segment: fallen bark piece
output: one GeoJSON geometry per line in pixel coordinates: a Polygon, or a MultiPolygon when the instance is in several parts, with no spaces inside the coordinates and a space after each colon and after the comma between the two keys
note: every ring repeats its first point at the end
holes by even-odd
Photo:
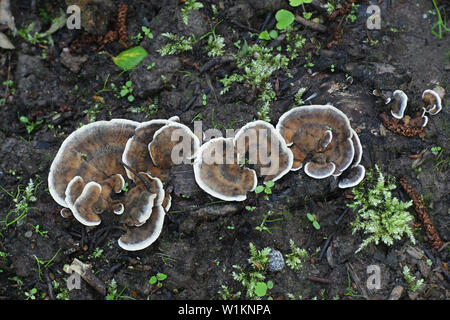
{"type": "Polygon", "coordinates": [[[407,181],[406,177],[402,177],[399,182],[407,194],[413,201],[414,206],[420,220],[424,226],[426,234],[428,238],[434,249],[438,250],[444,243],[441,239],[426,209],[426,206],[420,195],[419,195],[407,181]]]}
{"type": "Polygon", "coordinates": [[[388,116],[384,113],[381,113],[379,116],[382,122],[384,127],[392,132],[408,137],[410,137],[419,136],[423,141],[425,137],[425,128],[423,127],[413,127],[407,126],[399,122],[398,120],[388,116]]]}
{"type": "Polygon", "coordinates": [[[105,283],[95,276],[92,272],[92,264],[86,264],[75,258],[71,264],[66,271],[69,273],[74,272],[81,276],[81,278],[99,293],[103,296],[105,296],[107,291],[105,283]]]}
{"type": "Polygon", "coordinates": [[[399,300],[401,297],[403,293],[404,289],[402,286],[399,285],[395,287],[394,288],[391,293],[388,299],[389,300],[399,300]]]}

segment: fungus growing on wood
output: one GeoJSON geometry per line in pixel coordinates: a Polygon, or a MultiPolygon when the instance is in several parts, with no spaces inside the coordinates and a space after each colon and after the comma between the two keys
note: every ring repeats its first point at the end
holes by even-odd
{"type": "Polygon", "coordinates": [[[388,99],[387,101],[387,105],[390,106],[391,110],[391,114],[394,118],[398,119],[402,119],[407,106],[408,98],[406,94],[401,90],[395,90],[392,95],[392,99],[388,99]]]}
{"type": "Polygon", "coordinates": [[[246,199],[247,192],[252,191],[256,188],[257,182],[257,176],[255,170],[251,169],[239,164],[233,138],[216,138],[208,141],[200,147],[193,165],[195,178],[196,182],[205,192],[217,198],[227,201],[242,201],[246,199]]]}
{"type": "MultiPolygon", "coordinates": [[[[86,225],[97,225],[101,222],[98,214],[108,209],[119,212],[121,206],[110,198],[112,191],[117,193],[121,191],[125,183],[124,177],[125,171],[121,163],[121,159],[127,140],[133,135],[138,123],[133,121],[122,119],[115,119],[110,121],[99,121],[84,126],[70,134],[62,144],[51,165],[48,180],[49,191],[55,201],[60,205],[70,210],[79,222],[86,225]]],[[[63,209],[60,214],[67,216],[69,211],[63,209]]]]}
{"type": "Polygon", "coordinates": [[[129,227],[126,234],[122,236],[118,241],[119,246],[123,249],[129,251],[135,251],[144,249],[151,245],[159,236],[161,232],[165,216],[165,212],[162,206],[153,207],[150,217],[144,224],[138,227],[129,227]]]}
{"type": "Polygon", "coordinates": [[[264,176],[264,181],[275,181],[279,179],[292,169],[293,157],[292,151],[287,146],[284,140],[271,124],[261,120],[250,122],[239,130],[234,137],[234,142],[240,163],[251,166],[256,172],[258,177],[264,176]]]}
{"type": "Polygon", "coordinates": [[[194,165],[194,173],[197,184],[205,191],[215,197],[229,201],[242,201],[246,199],[247,192],[252,191],[256,188],[258,177],[264,177],[264,181],[275,181],[279,179],[292,169],[293,155],[282,137],[270,123],[258,120],[250,123],[239,129],[234,138],[220,138],[212,139],[200,147],[194,165]]]}
{"type": "Polygon", "coordinates": [[[325,178],[332,175],[337,176],[347,169],[353,161],[354,155],[354,149],[352,141],[352,130],[347,116],[340,110],[330,105],[311,105],[293,108],[281,116],[276,128],[291,149],[294,157],[292,170],[297,170],[303,167],[306,174],[314,178],[319,179],[325,178]]]}
{"type": "Polygon", "coordinates": [[[170,207],[170,194],[167,198],[161,180],[145,172],[141,172],[136,175],[136,186],[127,193],[125,204],[125,212],[122,221],[129,226],[125,235],[121,236],[118,242],[119,246],[124,249],[130,251],[142,250],[152,244],[159,236],[161,232],[164,220],[165,213],[170,207]]]}
{"type": "MultiPolygon", "coordinates": [[[[157,177],[163,182],[167,180],[170,167],[188,159],[192,158],[199,147],[200,143],[198,139],[187,126],[178,123],[178,117],[173,117],[168,120],[152,120],[141,124],[137,127],[134,135],[127,141],[125,150],[122,156],[123,163],[138,172],[149,172],[153,177],[157,177]]],[[[126,168],[127,177],[136,182],[134,175],[130,170],[126,168]]]]}
{"type": "Polygon", "coordinates": [[[365,175],[365,169],[360,163],[362,156],[363,151],[361,143],[359,138],[356,132],[352,128],[352,141],[354,148],[355,152],[353,160],[350,166],[339,178],[339,182],[338,184],[339,188],[348,188],[353,187],[357,185],[364,179],[365,175]]]}
{"type": "Polygon", "coordinates": [[[439,113],[442,109],[441,97],[438,91],[428,89],[423,92],[422,96],[422,100],[425,106],[426,112],[427,112],[432,115],[437,115],[435,114],[439,113]]]}

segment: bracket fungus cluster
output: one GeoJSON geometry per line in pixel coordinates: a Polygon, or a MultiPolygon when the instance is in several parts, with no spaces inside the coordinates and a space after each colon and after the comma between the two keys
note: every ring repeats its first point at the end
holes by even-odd
{"type": "Polygon", "coordinates": [[[194,162],[194,173],[196,182],[204,191],[217,198],[227,201],[242,201],[246,199],[247,192],[252,191],[256,188],[258,177],[264,177],[265,181],[276,181],[291,170],[293,160],[293,156],[283,139],[271,124],[264,121],[259,120],[247,124],[238,131],[233,138],[213,138],[201,146],[194,162]]]}
{"type": "MultiPolygon", "coordinates": [[[[393,118],[400,120],[402,120],[404,127],[409,128],[425,128],[428,123],[429,119],[426,114],[432,115],[434,116],[442,110],[442,105],[441,100],[443,97],[443,92],[437,89],[432,90],[428,89],[423,92],[422,97],[423,105],[420,112],[418,112],[414,118],[405,115],[405,111],[408,103],[408,96],[401,90],[395,90],[392,95],[392,98],[388,98],[385,103],[390,108],[390,112],[393,118]]],[[[386,122],[386,115],[382,115],[383,122],[386,122]]],[[[398,127],[402,127],[400,123],[398,127]]],[[[393,121],[393,123],[399,123],[397,122],[393,121]]]]}
{"type": "Polygon", "coordinates": [[[88,226],[95,226],[101,223],[99,214],[107,210],[119,215],[121,222],[128,226],[127,231],[117,242],[125,250],[139,250],[147,247],[157,239],[161,231],[165,214],[170,209],[171,199],[170,194],[164,191],[163,184],[171,167],[193,157],[199,146],[198,138],[185,126],[177,122],[178,118],[174,117],[168,120],[154,120],[142,123],[121,119],[116,119],[109,121],[100,121],[86,125],[75,131],[63,142],[51,166],[48,179],[49,191],[56,202],[64,208],[60,212],[65,218],[71,214],[82,224],[88,226]],[[113,194],[120,193],[128,181],[134,182],[134,186],[121,198],[113,194]]]}
{"type": "Polygon", "coordinates": [[[330,105],[312,105],[293,108],[281,117],[276,127],[264,121],[253,121],[240,128],[233,137],[211,139],[202,145],[196,135],[176,117],[168,119],[157,119],[142,123],[121,119],[101,121],[86,125],[75,131],[64,141],[51,166],[48,179],[50,193],[57,203],[63,207],[61,213],[65,218],[71,214],[83,225],[94,226],[101,224],[100,213],[111,210],[126,227],[126,232],[118,241],[119,247],[131,251],[144,249],[153,243],[161,233],[165,215],[171,207],[171,196],[165,187],[172,167],[181,164],[191,164],[196,182],[204,191],[213,196],[228,201],[244,201],[249,191],[255,190],[259,178],[265,182],[278,180],[289,172],[304,168],[305,173],[312,178],[321,179],[332,176],[336,177],[340,188],[354,187],[364,178],[365,170],[360,164],[362,153],[361,143],[348,118],[343,112],[330,105]],[[123,195],[119,194],[129,182],[131,188],[123,195]]]}
{"type": "Polygon", "coordinates": [[[348,188],[357,185],[365,177],[365,169],[360,164],[362,156],[362,146],[356,132],[351,128],[349,119],[343,112],[331,105],[312,105],[293,108],[281,116],[276,128],[294,154],[292,170],[298,170],[303,168],[305,173],[312,178],[321,179],[334,176],[339,178],[339,188],[348,188]]]}

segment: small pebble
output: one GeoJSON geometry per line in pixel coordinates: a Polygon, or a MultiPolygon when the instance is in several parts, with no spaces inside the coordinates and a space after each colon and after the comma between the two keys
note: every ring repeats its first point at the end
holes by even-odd
{"type": "Polygon", "coordinates": [[[285,262],[282,254],[280,251],[272,249],[269,254],[268,256],[269,260],[268,266],[268,270],[272,272],[279,271],[280,271],[284,268],[285,264],[285,262]]]}
{"type": "Polygon", "coordinates": [[[27,231],[26,233],[25,231],[24,237],[27,238],[31,238],[33,233],[31,232],[33,231],[27,231]]]}
{"type": "Polygon", "coordinates": [[[413,258],[418,260],[422,259],[423,255],[423,252],[413,247],[409,246],[408,248],[407,246],[406,252],[413,258]]]}

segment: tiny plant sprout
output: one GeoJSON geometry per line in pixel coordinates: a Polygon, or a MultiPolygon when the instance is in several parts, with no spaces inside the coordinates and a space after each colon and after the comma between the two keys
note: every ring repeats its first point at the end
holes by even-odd
{"type": "Polygon", "coordinates": [[[262,297],[266,295],[268,289],[272,289],[273,287],[273,282],[270,280],[266,283],[262,281],[257,282],[254,289],[254,293],[259,297],[262,297]]]}
{"type": "Polygon", "coordinates": [[[272,194],[272,192],[271,188],[274,186],[274,182],[272,181],[266,181],[268,182],[264,182],[264,186],[262,185],[256,187],[255,189],[255,193],[258,194],[263,192],[265,193],[264,198],[267,199],[268,199],[268,195],[272,194]]]}
{"type": "Polygon", "coordinates": [[[159,273],[159,271],[157,274],[153,276],[149,279],[149,283],[153,285],[157,285],[159,288],[163,286],[162,280],[163,282],[167,277],[167,275],[163,273],[159,273]]]}
{"type": "Polygon", "coordinates": [[[276,39],[278,36],[278,32],[275,30],[271,30],[270,32],[266,30],[265,30],[259,34],[259,39],[265,40],[269,40],[276,39]]]}
{"type": "Polygon", "coordinates": [[[280,30],[284,30],[286,29],[294,22],[295,18],[294,14],[288,10],[282,9],[278,11],[277,12],[275,16],[275,17],[277,21],[276,28],[280,30]]]}
{"type": "Polygon", "coordinates": [[[316,230],[320,230],[320,225],[317,221],[314,215],[310,213],[307,213],[306,215],[309,221],[311,221],[313,226],[316,230]]]}

